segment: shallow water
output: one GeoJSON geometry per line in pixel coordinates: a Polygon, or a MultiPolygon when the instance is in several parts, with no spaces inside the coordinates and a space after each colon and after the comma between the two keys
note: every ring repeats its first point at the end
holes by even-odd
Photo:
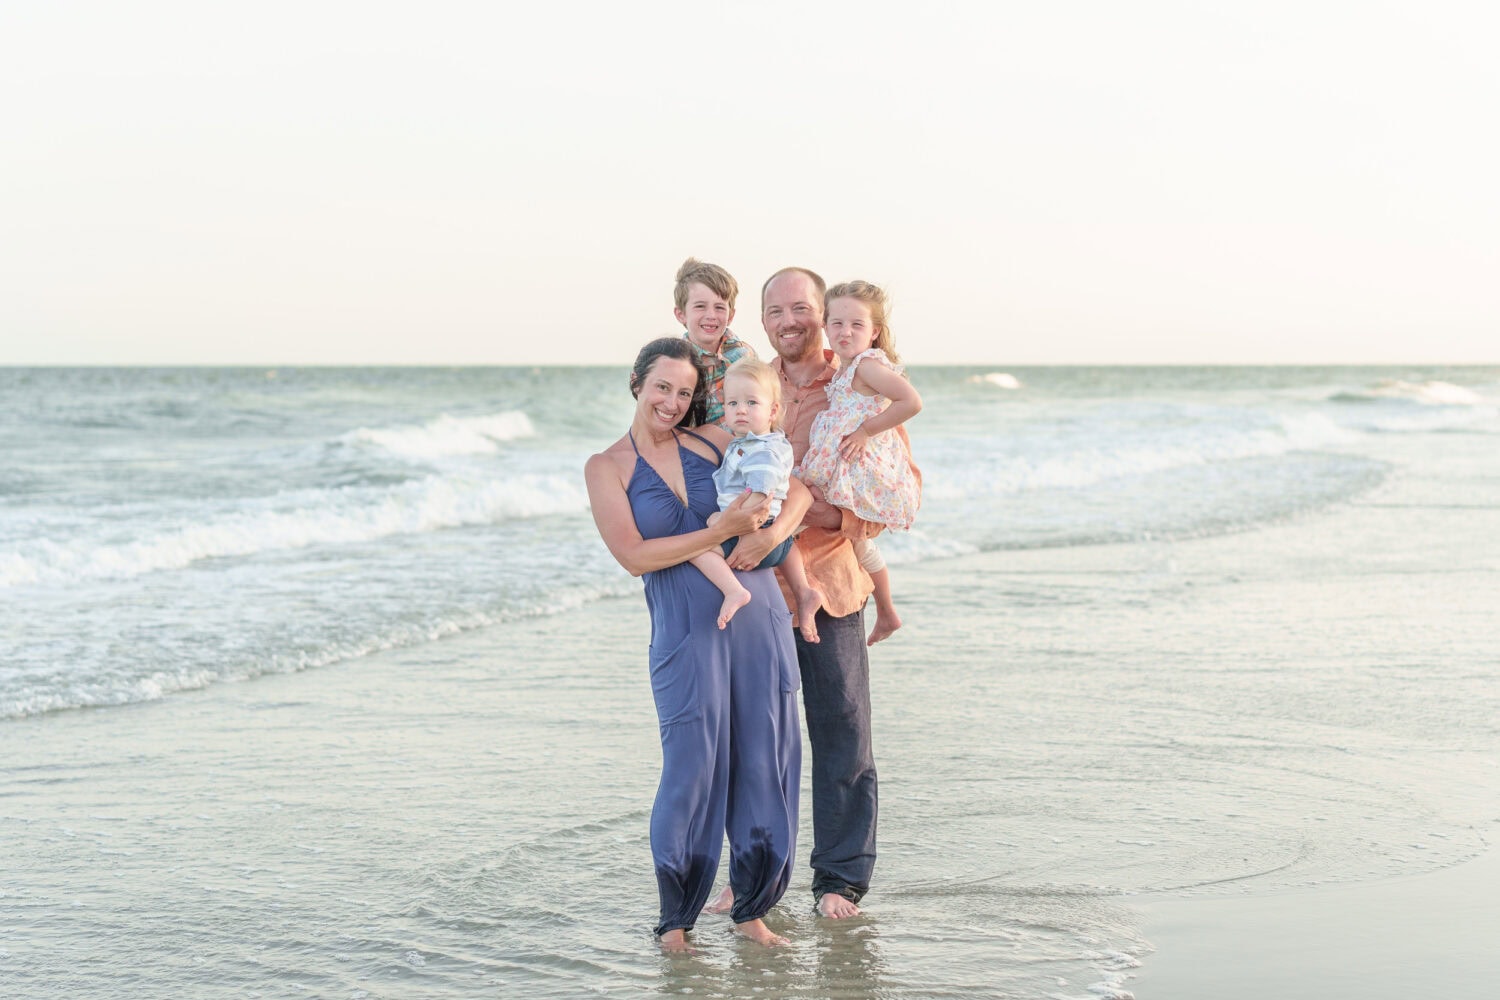
{"type": "MultiPolygon", "coordinates": [[[[632,593],[637,589],[596,542],[579,470],[587,456],[611,442],[629,420],[630,399],[618,369],[0,369],[0,598],[11,612],[0,628],[0,717],[149,700],[216,683],[311,668],[632,593]]],[[[1249,528],[1354,498],[1389,475],[1382,439],[1500,433],[1500,369],[1071,369],[922,368],[911,373],[928,404],[911,426],[927,487],[916,530],[886,539],[887,556],[901,564],[974,552],[1203,536],[1249,528]]]]}
{"type": "MultiPolygon", "coordinates": [[[[1042,547],[997,520],[956,538],[1011,537],[1010,546],[952,559],[911,556],[894,571],[907,628],[873,656],[876,745],[882,780],[881,855],[866,917],[840,924],[813,918],[805,866],[769,923],[795,943],[772,953],[733,939],[722,916],[702,920],[693,957],[661,957],[649,937],[655,906],[646,823],[659,758],[644,664],[647,624],[638,588],[558,614],[523,616],[244,683],[213,683],[140,704],[26,715],[1,721],[0,994],[8,996],[495,996],[1092,997],[1123,993],[1153,950],[1132,900],[1149,893],[1229,894],[1360,881],[1451,866],[1484,850],[1495,836],[1500,770],[1500,671],[1492,621],[1500,569],[1500,464],[1493,434],[1472,401],[1438,430],[1368,430],[1320,450],[1203,463],[1200,477],[1153,488],[1160,470],[1085,484],[1052,507],[1060,530],[1042,547]],[[1254,479],[1267,460],[1281,480],[1305,482],[1304,499],[1258,519],[1202,501],[1223,523],[1175,513],[1176,489],[1254,479]],[[1088,516],[1107,521],[1117,494],[1176,530],[1163,535],[1121,513],[1119,541],[1072,544],[1088,516]]],[[[187,571],[273,582],[311,624],[388,585],[361,572],[360,551],[328,544],[215,559],[187,571]]],[[[235,600],[217,591],[245,632],[199,637],[204,663],[259,634],[266,608],[235,600]]],[[[491,529],[458,527],[411,535],[416,563],[456,556],[491,529]]],[[[164,634],[183,609],[127,582],[103,615],[160,614],[164,634]]],[[[132,634],[78,639],[79,647],[143,657],[156,647],[132,634]]],[[[2,637],[33,642],[43,624],[6,615],[2,637]]],[[[1382,375],[1364,401],[1315,404],[1377,412],[1382,375]]],[[[59,659],[57,676],[85,666],[59,659]]]]}

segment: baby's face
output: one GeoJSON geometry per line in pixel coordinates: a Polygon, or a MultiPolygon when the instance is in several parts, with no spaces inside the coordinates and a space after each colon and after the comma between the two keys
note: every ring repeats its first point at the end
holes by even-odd
{"type": "Polygon", "coordinates": [[[724,380],[724,423],[727,429],[738,438],[747,434],[764,435],[770,431],[776,415],[776,405],[757,379],[731,375],[724,380]]]}

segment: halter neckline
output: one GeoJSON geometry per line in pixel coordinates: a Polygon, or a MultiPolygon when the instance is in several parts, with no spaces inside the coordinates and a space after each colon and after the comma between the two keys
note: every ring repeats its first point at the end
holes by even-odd
{"type": "MultiPolygon", "coordinates": [[[[674,440],[679,450],[684,449],[679,432],[686,433],[709,447],[715,456],[715,465],[722,461],[722,452],[713,442],[692,430],[688,428],[673,428],[672,432],[674,440]]],[[[632,430],[627,429],[627,436],[638,459],[645,461],[635,441],[632,430]]]]}

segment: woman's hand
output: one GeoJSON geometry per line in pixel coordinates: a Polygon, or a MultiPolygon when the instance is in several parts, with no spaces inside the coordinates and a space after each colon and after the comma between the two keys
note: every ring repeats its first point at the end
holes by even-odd
{"type": "Polygon", "coordinates": [[[755,531],[769,516],[771,501],[770,496],[754,494],[748,490],[723,510],[715,526],[728,531],[727,537],[739,536],[755,531]]]}
{"type": "Polygon", "coordinates": [[[770,551],[793,535],[810,503],[809,492],[799,479],[793,478],[788,483],[787,496],[782,502],[781,510],[772,524],[748,534],[740,535],[735,548],[726,559],[729,566],[736,570],[754,570],[770,551]]]}
{"type": "Polygon", "coordinates": [[[839,448],[839,454],[841,459],[846,462],[852,462],[866,450],[871,437],[862,425],[842,439],[839,448]]]}
{"type": "Polygon", "coordinates": [[[732,517],[720,517],[716,525],[687,533],[645,539],[640,534],[627,493],[627,487],[638,459],[633,449],[627,450],[627,439],[623,438],[606,452],[594,455],[586,462],[585,473],[591,511],[601,537],[613,557],[630,575],[637,576],[683,563],[704,552],[718,549],[723,541],[737,533],[752,532],[768,516],[769,501],[754,505],[742,500],[731,505],[732,517]]]}

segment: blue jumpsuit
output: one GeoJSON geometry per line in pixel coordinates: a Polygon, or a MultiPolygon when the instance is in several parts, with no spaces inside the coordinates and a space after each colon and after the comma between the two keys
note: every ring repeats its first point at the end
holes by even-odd
{"type": "MultiPolygon", "coordinates": [[[[651,816],[651,844],[662,910],[656,933],[692,928],[713,886],[726,831],[730,844],[729,883],[736,897],[731,917],[736,923],[763,917],[786,891],[795,854],[801,750],[796,694],[800,677],[790,617],[772,569],[738,572],[738,579],[754,596],[722,631],[715,625],[723,595],[697,568],[686,562],[643,575],[652,625],[649,664],[663,752],[663,769],[651,816]]],[[[686,507],[639,453],[626,493],[643,539],[700,531],[718,507],[712,475],[716,464],[679,443],[678,450],[688,497],[686,507]]]]}

